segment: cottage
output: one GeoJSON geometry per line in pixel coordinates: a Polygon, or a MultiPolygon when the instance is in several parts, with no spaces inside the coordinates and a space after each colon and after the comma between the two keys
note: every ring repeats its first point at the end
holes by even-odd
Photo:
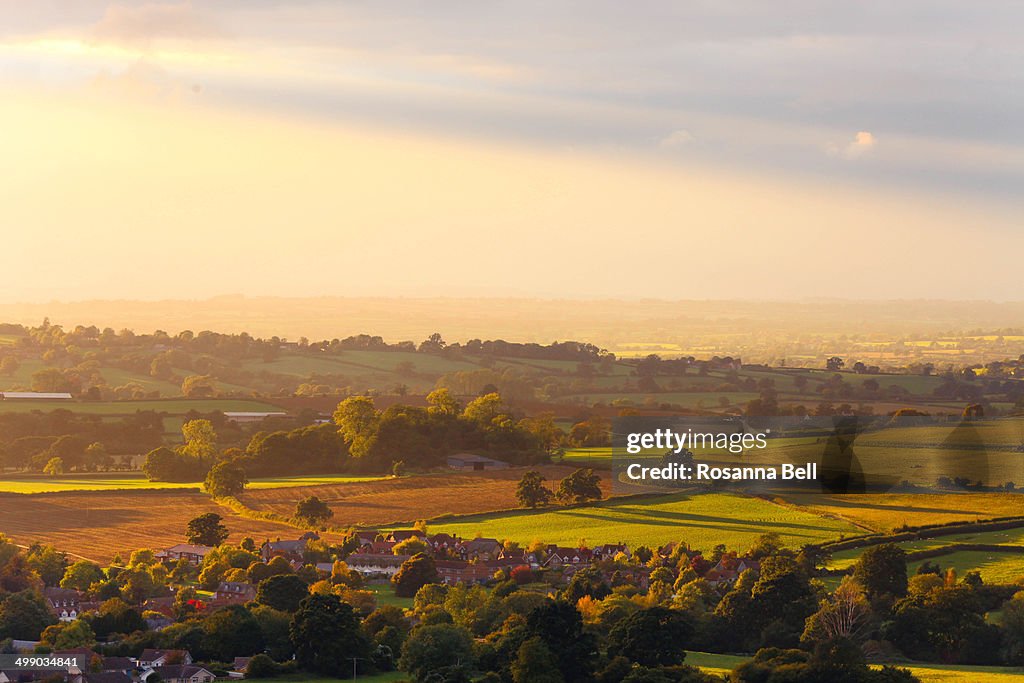
{"type": "Polygon", "coordinates": [[[76,590],[53,587],[45,587],[42,593],[52,613],[62,622],[68,622],[76,620],[81,612],[80,599],[82,594],[76,590]]]}
{"type": "Polygon", "coordinates": [[[451,469],[463,471],[484,471],[504,469],[509,469],[509,464],[505,462],[484,456],[467,453],[461,453],[447,457],[447,464],[451,469]]]}

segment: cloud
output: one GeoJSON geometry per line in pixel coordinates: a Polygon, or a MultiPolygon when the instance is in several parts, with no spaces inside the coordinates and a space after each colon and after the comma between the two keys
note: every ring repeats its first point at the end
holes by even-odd
{"type": "Polygon", "coordinates": [[[827,153],[832,156],[850,160],[857,159],[863,156],[872,150],[876,146],[877,141],[875,137],[871,132],[865,131],[858,131],[852,139],[844,145],[837,145],[834,143],[829,143],[826,147],[827,153]]]}
{"type": "Polygon", "coordinates": [[[676,129],[660,141],[660,146],[665,148],[674,149],[683,147],[692,143],[695,139],[691,132],[685,129],[676,129]]]}
{"type": "Polygon", "coordinates": [[[153,42],[159,40],[204,40],[223,37],[224,32],[218,23],[207,15],[195,9],[189,0],[178,3],[150,3],[134,6],[116,4],[108,7],[103,16],[92,28],[91,37],[101,42],[109,42],[132,47],[147,47],[153,42]]]}

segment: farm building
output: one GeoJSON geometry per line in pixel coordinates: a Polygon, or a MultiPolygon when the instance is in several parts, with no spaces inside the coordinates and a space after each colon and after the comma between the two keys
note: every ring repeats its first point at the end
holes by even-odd
{"type": "Polygon", "coordinates": [[[73,398],[71,394],[66,392],[0,392],[0,399],[5,400],[70,400],[73,398]]]}
{"type": "Polygon", "coordinates": [[[224,412],[224,415],[227,420],[238,424],[245,424],[261,422],[266,419],[272,417],[285,417],[287,413],[279,411],[274,412],[224,412]]]}
{"type": "Polygon", "coordinates": [[[465,471],[478,471],[504,469],[509,467],[508,463],[484,456],[467,453],[462,453],[447,457],[447,463],[450,468],[465,471]]]}

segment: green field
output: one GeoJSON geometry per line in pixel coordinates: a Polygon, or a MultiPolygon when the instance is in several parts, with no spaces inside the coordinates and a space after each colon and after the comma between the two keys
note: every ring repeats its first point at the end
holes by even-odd
{"type": "MultiPolygon", "coordinates": [[[[896,663],[897,666],[908,669],[924,683],[954,682],[959,683],[1008,683],[1019,680],[1024,671],[1020,668],[910,663],[912,664],[896,663]]],[[[709,673],[721,675],[725,675],[749,658],[741,656],[695,652],[688,652],[684,663],[696,666],[709,673]]]]}
{"type": "Polygon", "coordinates": [[[404,598],[396,596],[393,588],[391,584],[372,583],[366,586],[366,589],[371,591],[376,595],[377,605],[379,607],[388,605],[398,607],[404,609],[411,609],[415,600],[412,598],[404,598]]]}
{"type": "Polygon", "coordinates": [[[671,541],[686,541],[691,547],[709,550],[721,542],[733,549],[746,550],[756,537],[766,532],[778,532],[786,545],[793,547],[859,533],[858,529],[845,521],[825,518],[755,498],[723,493],[694,494],[673,494],[656,497],[616,499],[579,507],[532,511],[527,510],[468,516],[431,524],[431,531],[454,533],[470,539],[478,535],[503,539],[512,539],[526,545],[537,538],[547,543],[573,546],[582,538],[590,544],[625,541],[632,547],[643,545],[657,547],[671,541]]]}
{"type": "Polygon", "coordinates": [[[47,401],[33,400],[8,400],[0,401],[0,412],[12,412],[25,413],[35,411],[47,412],[60,409],[77,413],[114,416],[123,415],[132,415],[139,411],[152,411],[176,415],[183,415],[191,411],[205,413],[217,411],[244,411],[265,412],[280,411],[279,407],[267,402],[249,399],[189,399],[179,398],[131,401],[88,401],[66,400],[47,401]]]}
{"type": "MultiPolygon", "coordinates": [[[[72,491],[200,488],[202,483],[152,482],[140,473],[104,473],[94,475],[86,474],[51,477],[29,475],[0,477],[0,493],[16,493],[27,494],[72,491]]],[[[328,475],[307,475],[302,476],[255,479],[250,482],[249,489],[263,489],[324,485],[379,480],[387,477],[328,475]]]]}

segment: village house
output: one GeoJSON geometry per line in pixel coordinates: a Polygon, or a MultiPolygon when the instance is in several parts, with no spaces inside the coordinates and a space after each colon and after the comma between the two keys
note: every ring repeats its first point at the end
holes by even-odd
{"type": "Polygon", "coordinates": [[[381,536],[380,532],[376,530],[355,531],[355,537],[358,539],[360,546],[372,543],[378,539],[378,536],[381,536]]]}
{"type": "Polygon", "coordinates": [[[215,599],[219,602],[231,602],[242,603],[249,602],[255,599],[257,591],[255,586],[249,583],[239,582],[230,582],[224,581],[219,584],[215,593],[215,599]]]}
{"type": "Polygon", "coordinates": [[[359,550],[360,553],[379,554],[383,554],[392,553],[393,549],[397,544],[395,541],[374,541],[370,543],[362,545],[359,550]]]}
{"type": "Polygon", "coordinates": [[[412,557],[407,555],[355,553],[347,558],[346,563],[351,570],[365,576],[385,576],[390,577],[397,573],[402,564],[412,557]]]}
{"type": "MultiPolygon", "coordinates": [[[[192,655],[186,650],[171,649],[167,650],[155,649],[148,648],[143,650],[138,659],[137,664],[139,668],[155,668],[167,665],[189,665],[193,663],[192,655]]],[[[161,679],[166,681],[165,677],[161,676],[161,679]]]]}
{"type": "Polygon", "coordinates": [[[182,544],[178,544],[167,549],[162,553],[157,553],[157,557],[170,562],[176,562],[182,559],[186,560],[190,564],[196,566],[201,565],[205,558],[214,548],[202,545],[182,544]]]}
{"type": "Polygon", "coordinates": [[[396,544],[414,537],[416,538],[425,539],[426,535],[424,531],[417,529],[410,529],[406,530],[396,530],[392,531],[387,535],[385,540],[396,544]]]}
{"type": "Polygon", "coordinates": [[[467,585],[484,582],[492,578],[496,570],[483,563],[471,563],[459,560],[439,560],[434,563],[444,584],[451,585],[462,583],[467,585]]]}
{"type": "Polygon", "coordinates": [[[211,683],[217,678],[212,672],[198,665],[185,664],[159,666],[141,675],[143,682],[155,673],[161,683],[211,683]]]}
{"type": "Polygon", "coordinates": [[[590,549],[582,548],[577,549],[560,547],[549,547],[547,559],[542,564],[543,567],[552,568],[557,568],[565,566],[572,566],[589,565],[593,560],[593,553],[590,549]]]}
{"type": "Polygon", "coordinates": [[[299,562],[303,561],[305,552],[309,541],[315,540],[319,540],[319,535],[314,532],[307,532],[298,539],[285,541],[279,540],[265,543],[261,549],[261,555],[265,563],[276,557],[283,557],[290,561],[295,561],[299,562]]]}
{"type": "Polygon", "coordinates": [[[595,547],[593,550],[594,561],[598,561],[604,559],[611,559],[620,553],[624,555],[628,558],[630,554],[627,546],[623,543],[617,544],[605,544],[595,547]]]}
{"type": "Polygon", "coordinates": [[[502,551],[502,545],[497,539],[489,538],[476,538],[472,540],[464,542],[458,545],[456,550],[461,557],[466,560],[478,559],[485,560],[493,559],[497,558],[502,551]]]}
{"type": "Polygon", "coordinates": [[[427,545],[436,553],[445,554],[449,551],[454,549],[461,541],[459,538],[445,533],[437,533],[426,538],[427,545]]]}
{"type": "MultiPolygon", "coordinates": [[[[101,672],[86,672],[81,675],[80,679],[81,683],[132,683],[133,680],[131,675],[127,673],[118,671],[105,671],[101,672]]],[[[74,680],[70,683],[79,683],[74,680]]]]}
{"type": "Polygon", "coordinates": [[[62,622],[68,622],[76,620],[81,612],[80,600],[83,595],[76,590],[53,587],[47,587],[42,590],[42,594],[53,614],[62,622]]]}

